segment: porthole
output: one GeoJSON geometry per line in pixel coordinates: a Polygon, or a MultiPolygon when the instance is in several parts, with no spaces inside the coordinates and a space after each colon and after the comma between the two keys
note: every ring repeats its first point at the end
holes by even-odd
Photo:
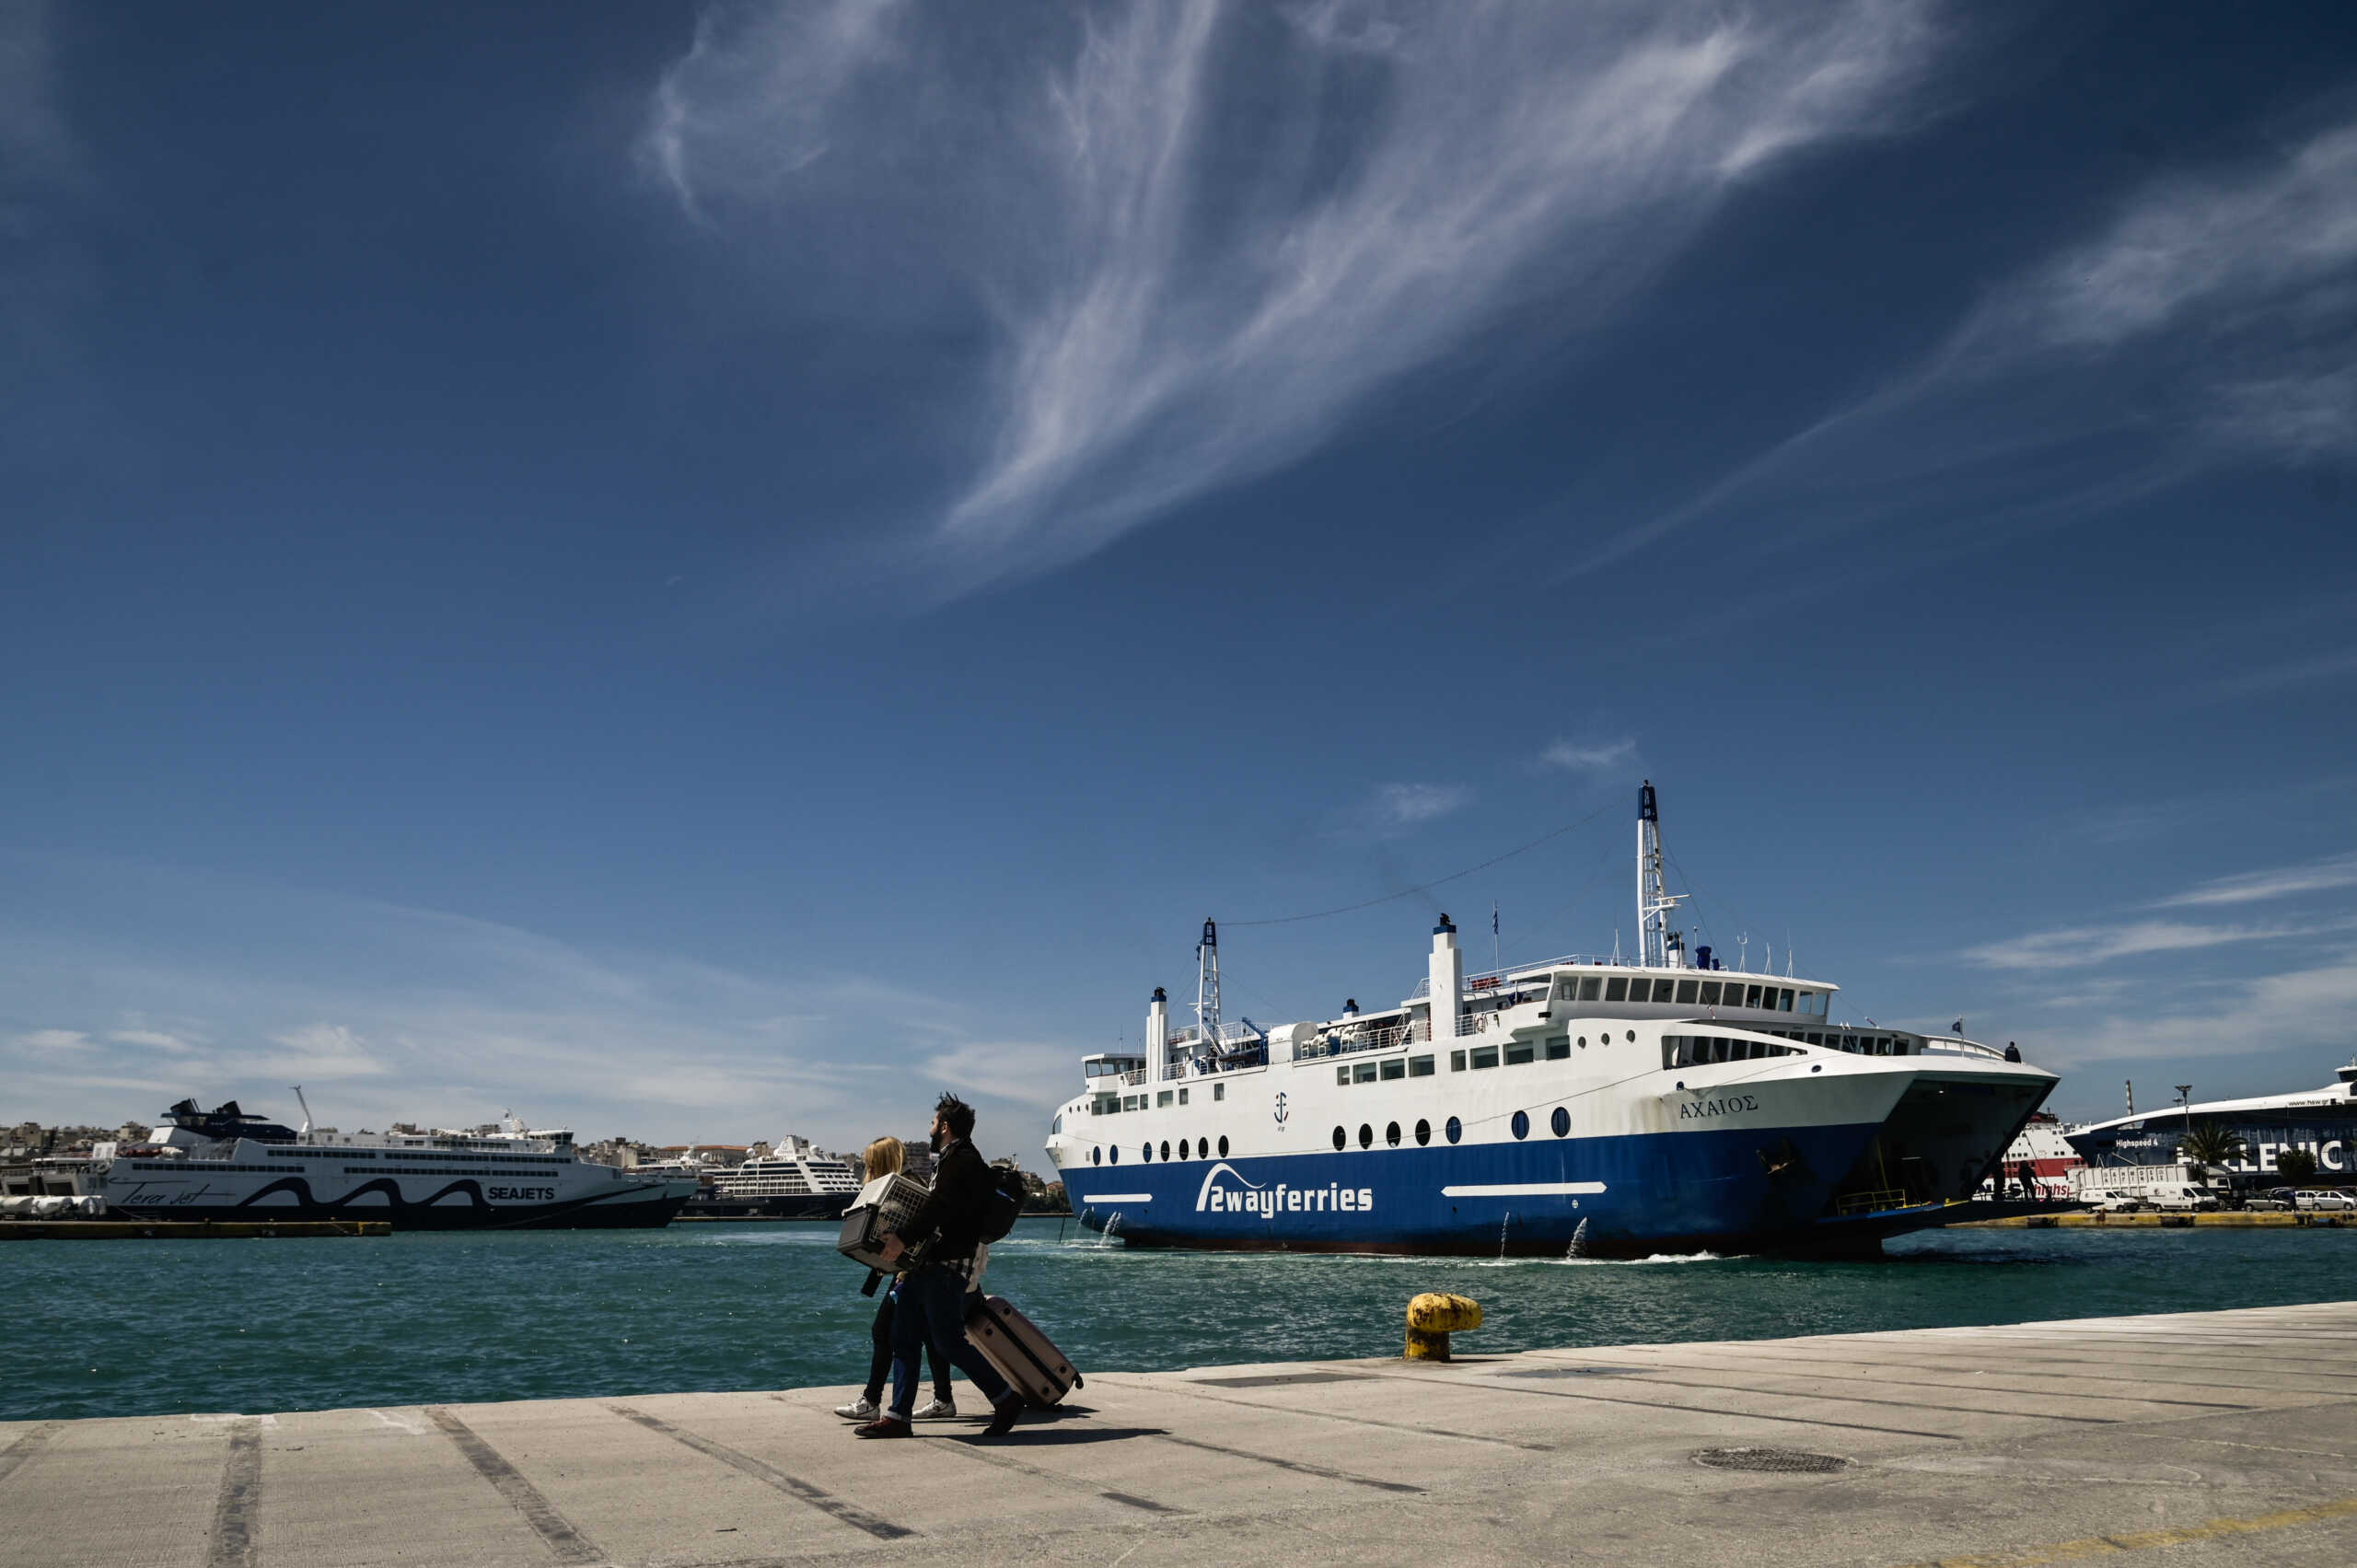
{"type": "Polygon", "coordinates": [[[1110,1146],[1108,1151],[1108,1164],[1118,1165],[1120,1155],[1118,1146],[1110,1146]]]}
{"type": "Polygon", "coordinates": [[[1344,1128],[1339,1125],[1334,1128],[1332,1135],[1332,1145],[1337,1152],[1344,1150],[1347,1145],[1347,1135],[1344,1128]]]}
{"type": "Polygon", "coordinates": [[[1102,1164],[1102,1152],[1101,1148],[1093,1147],[1091,1151],[1091,1161],[1093,1165],[1102,1164]]]}
{"type": "Polygon", "coordinates": [[[1626,1040],[1630,1043],[1634,1043],[1636,1037],[1633,1030],[1626,1031],[1626,1040]]]}
{"type": "Polygon", "coordinates": [[[1527,1138],[1531,1125],[1527,1111],[1518,1109],[1513,1115],[1510,1125],[1514,1136],[1518,1140],[1527,1138]]]}
{"type": "Polygon", "coordinates": [[[1580,1049],[1585,1050],[1588,1047],[1588,1042],[1586,1037],[1583,1036],[1578,1038],[1578,1045],[1580,1049]]]}
{"type": "Polygon", "coordinates": [[[1187,1160],[1190,1156],[1190,1144],[1188,1140],[1182,1138],[1178,1146],[1178,1156],[1181,1161],[1187,1160]]]}
{"type": "Polygon", "coordinates": [[[1141,1157],[1143,1161],[1149,1163],[1153,1160],[1154,1155],[1153,1144],[1149,1143],[1142,1145],[1141,1157]]]}
{"type": "Polygon", "coordinates": [[[1166,1163],[1170,1157],[1170,1145],[1166,1139],[1161,1144],[1160,1156],[1166,1163]]]}
{"type": "Polygon", "coordinates": [[[1431,1134],[1431,1128],[1428,1120],[1420,1119],[1414,1130],[1415,1141],[1419,1146],[1428,1145],[1431,1134]]]}
{"type": "Polygon", "coordinates": [[[1387,1144],[1391,1147],[1398,1147],[1401,1141],[1401,1130],[1398,1122],[1394,1121],[1387,1124],[1385,1134],[1387,1144]]]}
{"type": "Polygon", "coordinates": [[[1550,1118],[1550,1124],[1553,1134],[1560,1138],[1567,1136],[1570,1131],[1571,1120],[1566,1108],[1560,1106],[1554,1109],[1550,1118]]]}
{"type": "Polygon", "coordinates": [[[1358,1132],[1358,1143],[1362,1149],[1370,1148],[1374,1140],[1374,1133],[1371,1125],[1363,1123],[1358,1132]]]}
{"type": "Polygon", "coordinates": [[[1224,1135],[1219,1138],[1217,1145],[1219,1156],[1224,1158],[1227,1156],[1229,1147],[1227,1138],[1224,1135]]]}
{"type": "Polygon", "coordinates": [[[1445,1127],[1445,1132],[1448,1142],[1452,1144],[1458,1143],[1461,1137],[1462,1128],[1458,1118],[1452,1116],[1447,1121],[1445,1127]]]}

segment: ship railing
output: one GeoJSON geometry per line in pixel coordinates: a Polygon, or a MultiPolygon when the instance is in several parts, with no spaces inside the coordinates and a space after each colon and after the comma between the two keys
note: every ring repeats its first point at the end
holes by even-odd
{"type": "Polygon", "coordinates": [[[1973,1056],[2002,1061],[2005,1059],[2002,1049],[1954,1036],[1922,1036],[1922,1051],[1973,1056]]]}
{"type": "Polygon", "coordinates": [[[1295,1060],[1302,1061],[1391,1049],[1426,1036],[1422,1020],[1411,1020],[1406,1023],[1378,1026],[1344,1026],[1295,1050],[1295,1060]]]}
{"type": "Polygon", "coordinates": [[[1872,1213],[1908,1207],[1908,1198],[1904,1190],[1880,1190],[1849,1194],[1839,1201],[1837,1212],[1846,1214],[1872,1213]]]}

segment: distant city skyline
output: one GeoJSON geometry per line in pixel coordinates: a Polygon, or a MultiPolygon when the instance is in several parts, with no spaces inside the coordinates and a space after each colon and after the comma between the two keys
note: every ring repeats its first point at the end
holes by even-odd
{"type": "Polygon", "coordinates": [[[2020,1043],[2073,1121],[2169,1103],[2323,1085],[2357,1047],[2357,17],[2319,6],[1200,4],[963,7],[881,0],[610,9],[530,5],[145,10],[0,1],[0,1123],[152,1119],[182,1096],[354,1126],[525,1120],[666,1144],[805,1137],[841,1150],[917,1127],[943,1088],[975,1100],[980,1146],[1029,1166],[1085,1052],[1139,1040],[1156,984],[1184,1022],[1201,922],[1219,920],[1229,1014],[1272,1025],[1405,995],[1440,910],[1507,962],[1635,946],[1631,857],[1638,783],[1654,781],[1689,938],[1841,985],[1835,1016],[2020,1043]]]}

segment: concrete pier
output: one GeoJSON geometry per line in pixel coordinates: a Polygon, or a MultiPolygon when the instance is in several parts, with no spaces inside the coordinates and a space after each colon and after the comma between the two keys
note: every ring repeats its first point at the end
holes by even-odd
{"type": "Polygon", "coordinates": [[[847,1390],[658,1395],[521,1403],[0,1423],[0,1564],[350,1568],[364,1564],[644,1564],[669,1568],[787,1562],[1357,1563],[1595,1560],[1640,1563],[2038,1565],[2115,1556],[2163,1565],[2345,1564],[2357,1560],[2357,1303],[1963,1329],[1489,1354],[1468,1334],[1454,1363],[1339,1362],[1091,1376],[1070,1408],[992,1443],[974,1422],[923,1426],[913,1442],[858,1443],[829,1411],[847,1390]]]}

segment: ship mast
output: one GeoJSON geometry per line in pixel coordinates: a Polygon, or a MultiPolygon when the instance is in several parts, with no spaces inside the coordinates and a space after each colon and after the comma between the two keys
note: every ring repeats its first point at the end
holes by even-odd
{"type": "Polygon", "coordinates": [[[1199,973],[1197,1001],[1195,1005],[1200,1037],[1199,1047],[1215,1052],[1218,1047],[1221,1024],[1220,976],[1215,922],[1207,917],[1198,949],[1199,973]]]}
{"type": "Polygon", "coordinates": [[[1686,895],[1668,895],[1666,889],[1655,790],[1648,779],[1641,786],[1639,807],[1637,883],[1641,966],[1657,968],[1685,968],[1683,933],[1668,928],[1668,916],[1686,895]]]}

